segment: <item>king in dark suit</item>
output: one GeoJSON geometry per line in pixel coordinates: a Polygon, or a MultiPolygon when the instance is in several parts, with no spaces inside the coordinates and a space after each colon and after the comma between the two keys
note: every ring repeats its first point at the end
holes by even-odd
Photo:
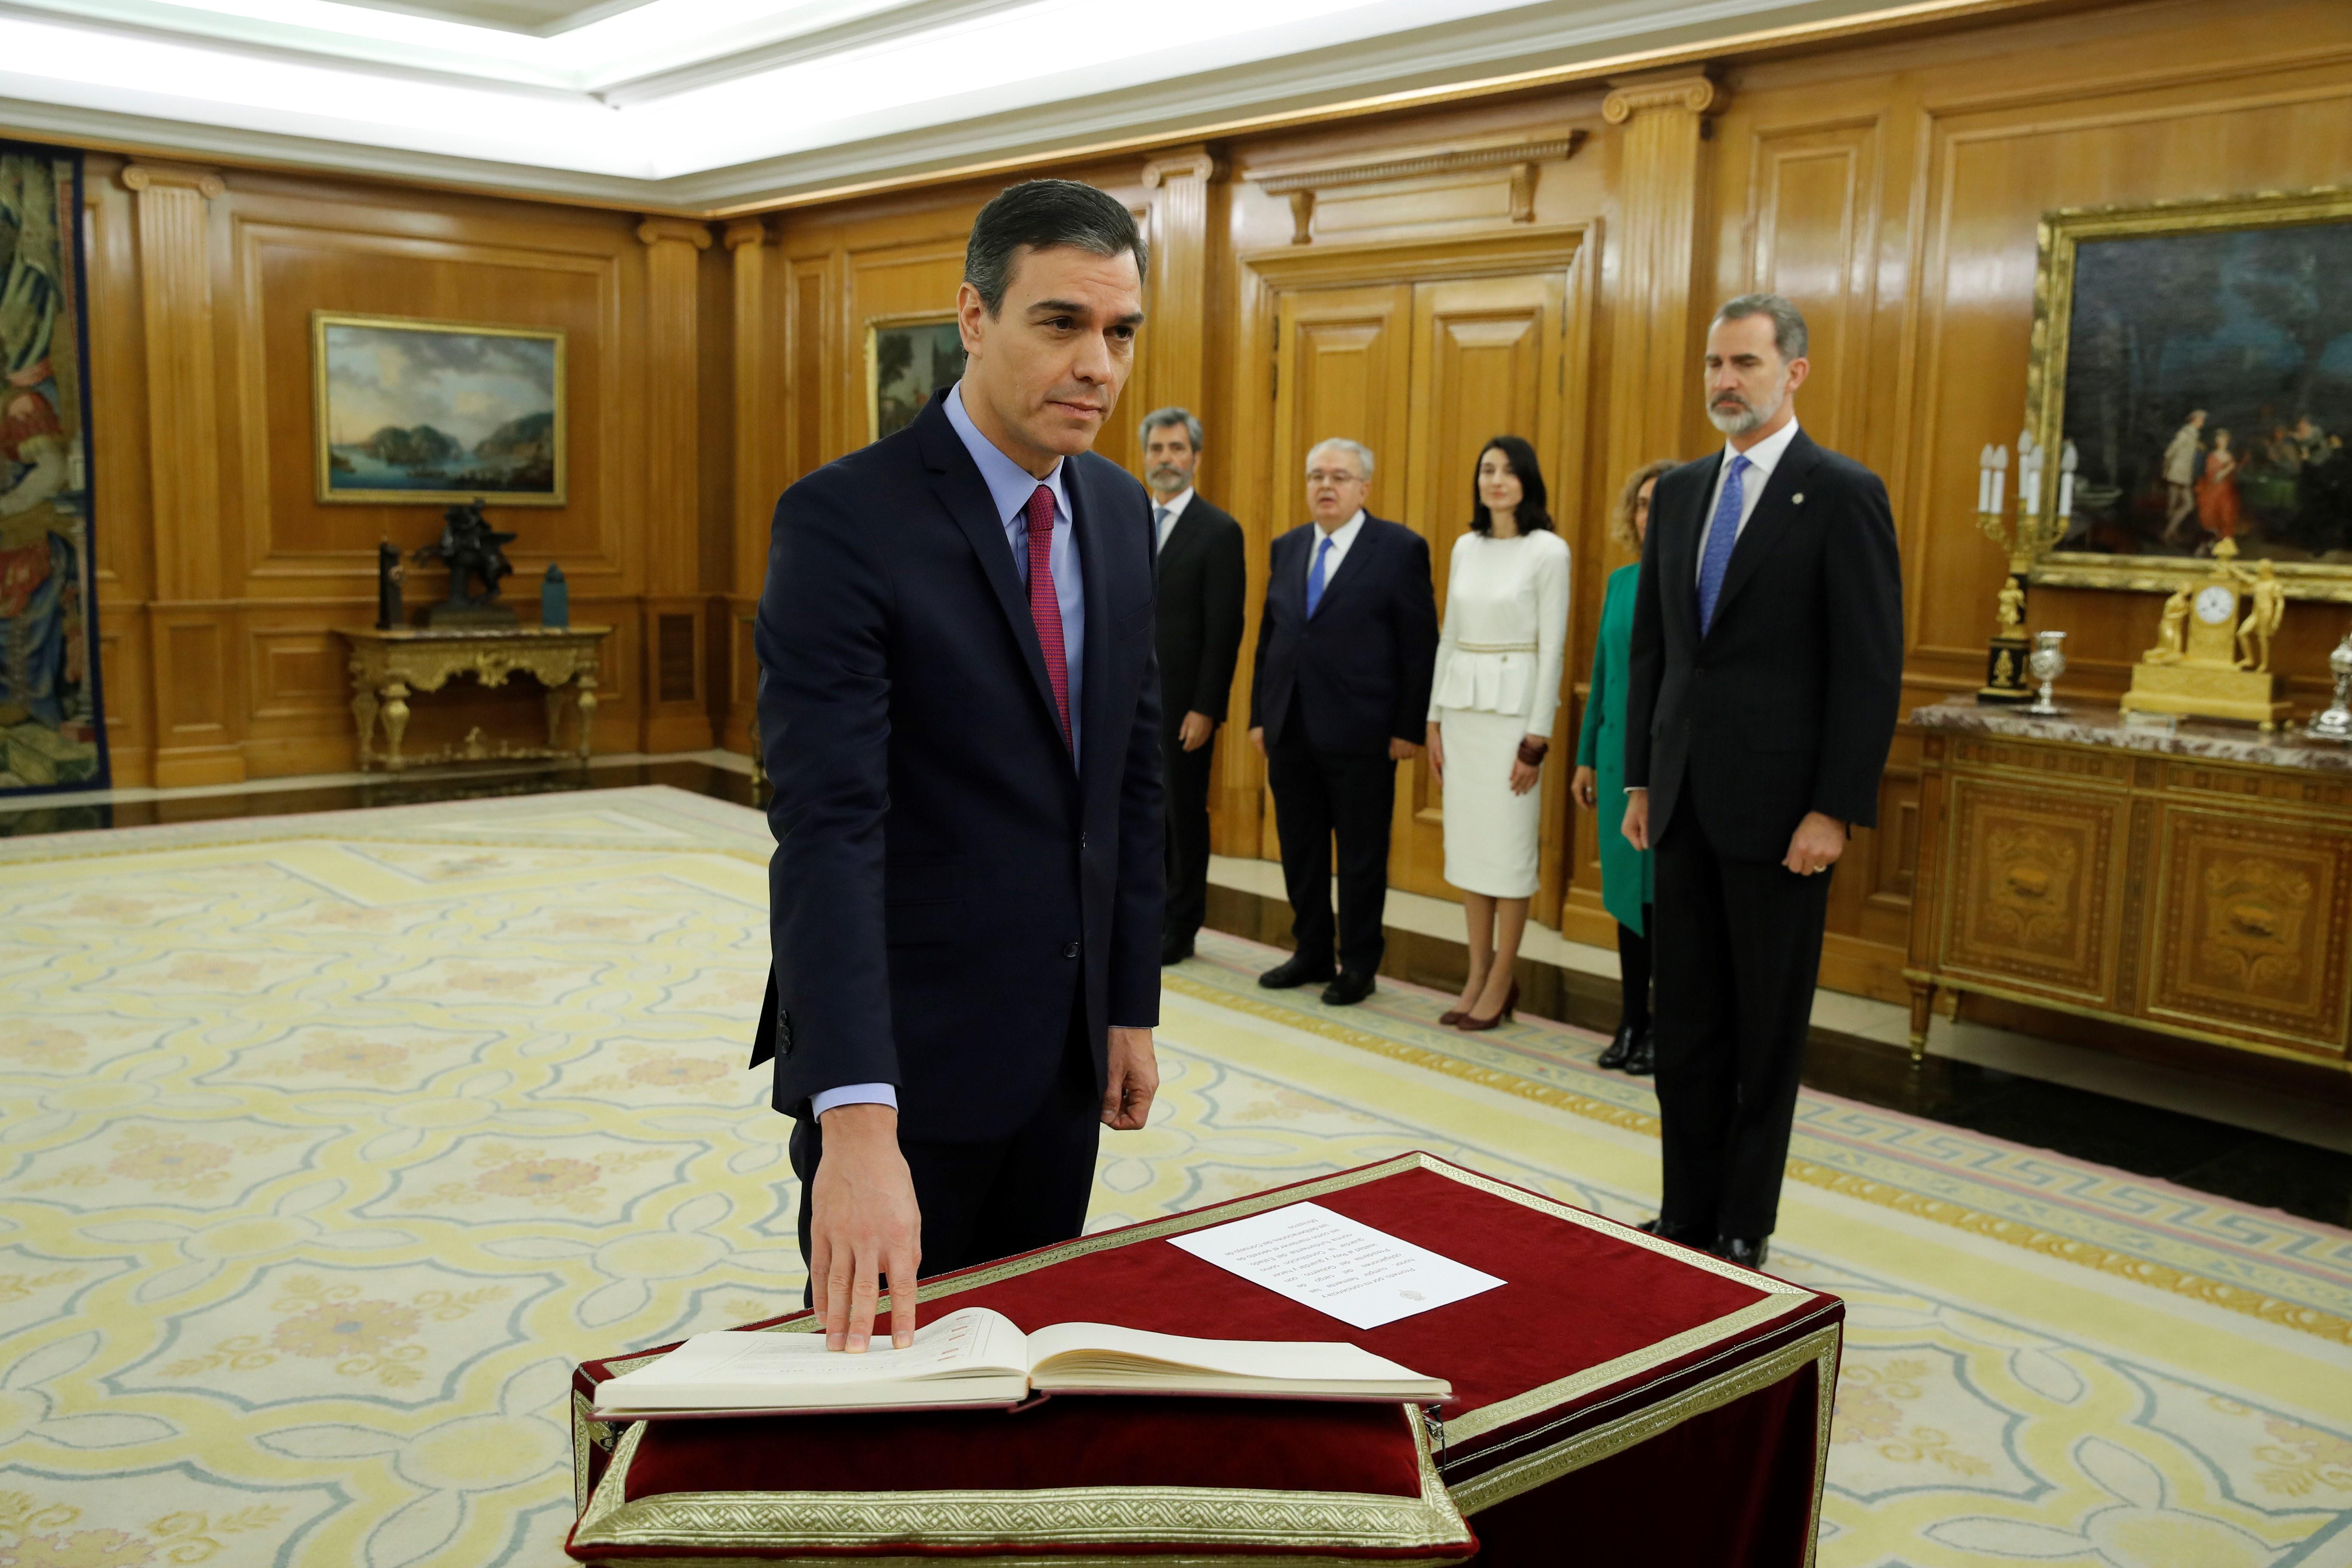
{"type": "Polygon", "coordinates": [[[1291,958],[1260,977],[1269,989],[1328,980],[1323,1001],[1344,1005],[1370,995],[1384,947],[1382,929],[1396,763],[1418,754],[1433,678],[1438,635],[1429,548],[1419,533],[1363,510],[1372,475],[1373,454],[1353,441],[1327,440],[1308,453],[1306,491],[1312,521],[1275,540],[1252,680],[1251,736],[1265,756],[1297,946],[1291,958]],[[1338,844],[1339,917],[1335,932],[1330,896],[1333,839],[1338,844]]]}
{"type": "Polygon", "coordinates": [[[802,479],[779,501],[758,626],[761,731],[772,780],[772,980],[752,1062],[774,1058],[773,1104],[797,1120],[790,1152],[802,1186],[801,1238],[832,1348],[865,1350],[882,1278],[891,1285],[893,1339],[911,1342],[915,1278],[1077,1237],[1085,1220],[1100,1126],[1140,1128],[1153,1099],[1162,891],[1160,731],[1149,501],[1140,484],[1090,449],[1131,367],[1145,249],[1126,206],[1089,186],[1039,180],[1004,191],[975,220],[958,304],[967,372],[906,429],[802,479]]]}
{"type": "Polygon", "coordinates": [[[1147,415],[1139,428],[1147,486],[1152,490],[1166,809],[1168,888],[1161,954],[1163,965],[1190,957],[1204,918],[1210,847],[1209,804],[1216,730],[1225,720],[1245,614],[1246,577],[1244,532],[1234,518],[1196,493],[1192,482],[1202,447],[1201,422],[1186,409],[1167,406],[1147,415]]]}
{"type": "Polygon", "coordinates": [[[1796,426],[1793,399],[1808,371],[1803,318],[1780,296],[1751,294],[1725,304],[1708,333],[1706,360],[1709,419],[1731,437],[1727,448],[1658,479],[1636,595],[1626,703],[1626,837],[1639,848],[1655,847],[1656,1083],[1662,1115],[1663,1212],[1644,1228],[1756,1267],[1766,1261],[1788,1146],[1822,940],[1831,874],[1853,826],[1871,826],[1900,700],[1903,645],[1900,566],[1885,488],[1868,468],[1815,444],[1796,426]]]}

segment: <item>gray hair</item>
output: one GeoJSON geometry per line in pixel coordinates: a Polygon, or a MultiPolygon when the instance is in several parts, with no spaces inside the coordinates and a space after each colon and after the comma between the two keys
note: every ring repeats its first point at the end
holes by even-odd
{"type": "Polygon", "coordinates": [[[1805,321],[1796,305],[1778,293],[1758,292],[1741,295],[1724,303],[1716,313],[1710,325],[1761,315],[1769,317],[1773,322],[1775,346],[1785,363],[1805,356],[1810,341],[1805,321]]]}
{"type": "Polygon", "coordinates": [[[1148,272],[1148,250],[1128,206],[1093,186],[1066,179],[1029,181],[1005,189],[985,205],[976,218],[967,246],[963,279],[976,289],[990,317],[997,316],[1013,276],[1019,250],[1072,247],[1108,258],[1131,251],[1140,276],[1148,272]]]}
{"type": "Polygon", "coordinates": [[[1139,447],[1148,447],[1150,433],[1155,429],[1181,425],[1185,428],[1193,449],[1197,453],[1203,447],[1203,431],[1200,420],[1185,408],[1172,405],[1157,409],[1144,416],[1138,429],[1139,447]]]}
{"type": "Polygon", "coordinates": [[[1310,470],[1318,454],[1326,449],[1338,449],[1349,453],[1360,469],[1360,478],[1369,482],[1374,476],[1374,455],[1369,447],[1350,439],[1333,437],[1315,443],[1307,455],[1307,466],[1310,470]]]}

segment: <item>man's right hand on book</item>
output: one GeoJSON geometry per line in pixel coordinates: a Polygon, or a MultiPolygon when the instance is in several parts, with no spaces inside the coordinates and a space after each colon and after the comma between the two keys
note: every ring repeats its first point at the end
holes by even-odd
{"type": "Polygon", "coordinates": [[[920,1258],[920,1216],[911,1176],[898,1142],[896,1108],[877,1102],[837,1105],[821,1117],[823,1145],[812,1194],[811,1261],[814,1299],[822,1315],[828,1350],[862,1353],[868,1348],[883,1276],[892,1285],[891,1335],[897,1348],[911,1346],[917,1318],[916,1278],[920,1258]]]}

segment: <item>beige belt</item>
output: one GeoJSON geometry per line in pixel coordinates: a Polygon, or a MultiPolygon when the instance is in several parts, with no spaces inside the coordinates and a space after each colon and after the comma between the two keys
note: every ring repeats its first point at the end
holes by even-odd
{"type": "Polygon", "coordinates": [[[1538,645],[1532,642],[1504,644],[1486,644],[1465,642],[1457,642],[1455,646],[1457,651],[1482,654],[1537,651],[1538,645]]]}

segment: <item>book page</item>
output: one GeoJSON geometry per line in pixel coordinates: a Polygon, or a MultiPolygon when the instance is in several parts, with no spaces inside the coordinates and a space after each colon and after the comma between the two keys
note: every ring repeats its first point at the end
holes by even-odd
{"type": "Polygon", "coordinates": [[[697,1392],[708,1390],[714,1408],[753,1397],[791,1404],[795,1394],[805,1394],[821,1400],[824,1390],[850,1385],[1026,1373],[1025,1339],[1010,1321],[988,1309],[957,1310],[917,1329],[914,1345],[899,1351],[884,1339],[862,1355],[827,1352],[823,1333],[717,1332],[695,1335],[660,1360],[599,1385],[596,1405],[617,1409],[701,1403],[697,1392]]]}
{"type": "Polygon", "coordinates": [[[1220,1374],[1245,1381],[1376,1384],[1432,1382],[1412,1370],[1352,1344],[1335,1342],[1274,1342],[1204,1339],[1171,1335],[1097,1323],[1058,1324],[1027,1336],[1033,1375],[1042,1388],[1053,1383],[1055,1360],[1076,1363],[1108,1357],[1133,1363],[1139,1371],[1161,1366],[1220,1374]]]}
{"type": "Polygon", "coordinates": [[[1361,1329],[1371,1329],[1495,1289],[1506,1282],[1309,1202],[1303,1202],[1222,1226],[1168,1238],[1171,1244],[1256,1284],[1361,1329]]]}

